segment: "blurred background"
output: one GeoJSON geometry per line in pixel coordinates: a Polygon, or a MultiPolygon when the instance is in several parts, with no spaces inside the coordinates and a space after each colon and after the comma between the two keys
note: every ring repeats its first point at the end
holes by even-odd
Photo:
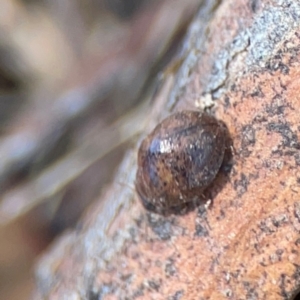
{"type": "Polygon", "coordinates": [[[33,284],[33,266],[38,256],[61,232],[76,225],[77,220],[89,204],[100,199],[101,190],[108,185],[126,150],[134,145],[151,104],[151,96],[164,78],[164,67],[175,61],[186,29],[202,0],[1,0],[0,5],[0,299],[29,299],[33,284]]]}

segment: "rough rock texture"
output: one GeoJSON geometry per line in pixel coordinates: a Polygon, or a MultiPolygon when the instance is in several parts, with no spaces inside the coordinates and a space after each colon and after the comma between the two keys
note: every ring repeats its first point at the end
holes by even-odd
{"type": "Polygon", "coordinates": [[[299,1],[277,0],[270,1],[240,0],[228,0],[221,3],[210,1],[204,2],[187,35],[180,58],[182,62],[175,74],[166,72],[166,79],[153,105],[148,127],[144,131],[148,133],[158,120],[175,110],[197,108],[209,110],[226,123],[233,142],[232,158],[226,159],[215,183],[205,194],[212,204],[205,203],[184,213],[167,217],[145,212],[134,191],[126,185],[133,185],[136,167],[136,148],[127,155],[114,182],[97,206],[92,208],[75,231],[65,234],[40,261],[37,267],[37,287],[34,299],[190,299],[293,299],[300,287],[300,168],[300,116],[299,112],[300,90],[300,5],[299,1]]]}

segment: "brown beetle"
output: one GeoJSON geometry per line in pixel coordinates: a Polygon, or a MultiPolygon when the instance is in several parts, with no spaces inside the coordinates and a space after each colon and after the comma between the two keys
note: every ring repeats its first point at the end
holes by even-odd
{"type": "Polygon", "coordinates": [[[142,142],[138,152],[138,168],[136,176],[136,189],[145,207],[152,206],[156,211],[165,210],[199,199],[204,191],[212,182],[216,176],[222,163],[226,146],[226,135],[224,125],[212,116],[206,113],[195,111],[182,111],[174,114],[163,120],[142,142]]]}

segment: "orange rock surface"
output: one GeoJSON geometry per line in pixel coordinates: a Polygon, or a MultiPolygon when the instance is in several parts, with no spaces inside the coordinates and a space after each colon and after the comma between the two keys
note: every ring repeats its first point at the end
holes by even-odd
{"type": "MultiPolygon", "coordinates": [[[[170,92],[162,87],[157,99],[165,98],[164,113],[160,113],[154,104],[150,121],[160,120],[162,116],[180,109],[208,109],[227,125],[233,143],[232,156],[228,155],[214,184],[205,194],[208,201],[185,213],[166,217],[145,211],[134,191],[117,183],[121,181],[133,185],[136,166],[136,148],[126,157],[112,186],[103,197],[104,202],[100,202],[84,217],[82,227],[62,238],[49,253],[42,258],[37,269],[37,295],[51,299],[185,299],[290,299],[298,293],[300,282],[300,186],[300,116],[299,112],[300,94],[300,40],[299,36],[300,6],[296,1],[223,1],[215,10],[205,4],[194,21],[185,41],[188,50],[181,66],[176,74],[170,75],[173,85],[170,92]]],[[[151,123],[145,130],[145,134],[154,127],[151,123]]]]}

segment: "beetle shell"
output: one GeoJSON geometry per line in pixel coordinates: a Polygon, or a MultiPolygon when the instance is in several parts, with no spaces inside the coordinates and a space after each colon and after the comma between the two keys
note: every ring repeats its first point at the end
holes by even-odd
{"type": "Polygon", "coordinates": [[[198,200],[201,196],[203,192],[212,182],[216,176],[222,163],[225,150],[225,126],[212,116],[206,113],[195,111],[181,111],[170,116],[163,120],[142,142],[138,152],[138,168],[136,176],[136,189],[144,205],[149,204],[158,209],[166,209],[178,206],[191,201],[198,200]]]}

